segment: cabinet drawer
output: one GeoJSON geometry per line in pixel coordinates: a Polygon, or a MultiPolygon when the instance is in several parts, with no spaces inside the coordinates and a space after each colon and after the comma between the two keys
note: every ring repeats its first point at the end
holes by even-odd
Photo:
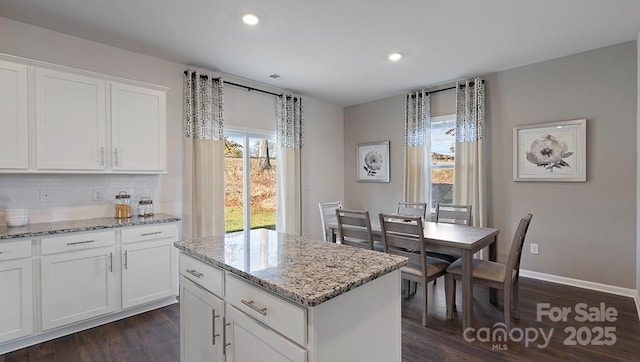
{"type": "Polygon", "coordinates": [[[100,247],[115,245],[115,231],[105,231],[103,232],[77,233],[70,233],[59,236],[42,238],[41,243],[41,251],[43,255],[61,252],[90,249],[100,247]]]}
{"type": "Polygon", "coordinates": [[[7,241],[0,241],[0,261],[16,259],[20,258],[31,257],[32,253],[31,246],[32,242],[31,238],[27,240],[7,241]]]}
{"type": "Polygon", "coordinates": [[[156,224],[148,226],[134,227],[126,228],[122,230],[122,243],[124,244],[134,242],[156,239],[167,238],[173,238],[177,242],[178,230],[177,224],[172,223],[170,224],[156,224]]]}
{"type": "Polygon", "coordinates": [[[225,301],[287,337],[298,344],[302,346],[306,345],[307,315],[306,308],[296,305],[246,282],[228,273],[227,272],[225,301]]]}
{"type": "Polygon", "coordinates": [[[223,297],[224,293],[223,281],[224,275],[222,270],[209,265],[185,254],[181,252],[179,261],[180,269],[180,274],[206,289],[216,295],[223,297]]]}

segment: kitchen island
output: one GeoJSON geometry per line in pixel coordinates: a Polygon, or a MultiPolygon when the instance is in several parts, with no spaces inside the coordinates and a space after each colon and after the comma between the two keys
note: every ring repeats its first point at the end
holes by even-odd
{"type": "Polygon", "coordinates": [[[181,359],[185,361],[204,360],[251,361],[401,361],[401,303],[400,268],[406,264],[407,258],[279,233],[264,228],[247,232],[176,242],[175,246],[182,251],[180,259],[181,337],[181,359]]]}

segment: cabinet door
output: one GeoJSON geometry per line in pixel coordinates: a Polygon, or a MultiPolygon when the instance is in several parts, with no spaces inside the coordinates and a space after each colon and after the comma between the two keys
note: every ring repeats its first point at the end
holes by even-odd
{"type": "Polygon", "coordinates": [[[105,137],[106,133],[105,82],[96,78],[43,69],[36,69],[36,133],[37,169],[80,170],[101,170],[105,168],[106,160],[105,137]]]}
{"type": "Polygon", "coordinates": [[[185,278],[181,276],[180,287],[180,341],[181,361],[186,362],[215,361],[224,361],[223,351],[224,305],[222,300],[185,278]]]}
{"type": "Polygon", "coordinates": [[[176,250],[172,245],[173,239],[161,239],[159,240],[134,243],[122,247],[122,308],[128,308],[176,295],[177,291],[177,270],[176,261],[177,257],[176,250]]]}
{"type": "Polygon", "coordinates": [[[116,304],[115,293],[115,280],[113,268],[113,248],[101,248],[50,255],[41,257],[42,309],[42,328],[46,330],[108,313],[114,312],[116,304]]]}
{"type": "Polygon", "coordinates": [[[227,361],[240,362],[250,362],[254,361],[269,362],[300,361],[307,361],[307,351],[283,337],[276,332],[259,323],[239,310],[232,306],[227,304],[226,313],[226,322],[230,324],[224,331],[227,335],[226,342],[231,344],[226,349],[227,361]]]}
{"type": "Polygon", "coordinates": [[[0,169],[28,169],[28,129],[27,106],[27,66],[16,64],[0,60],[0,130],[0,169]]]}
{"type": "Polygon", "coordinates": [[[113,171],[152,171],[161,172],[166,171],[166,137],[166,92],[118,83],[112,83],[111,88],[112,165],[113,171]]]}
{"type": "Polygon", "coordinates": [[[0,297],[0,343],[6,341],[31,334],[33,333],[33,303],[32,280],[32,259],[25,259],[0,262],[0,289],[2,297],[0,297]]]}

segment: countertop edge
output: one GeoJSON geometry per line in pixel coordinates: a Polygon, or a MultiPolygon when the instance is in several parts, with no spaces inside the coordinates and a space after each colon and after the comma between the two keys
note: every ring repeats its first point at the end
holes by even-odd
{"type": "Polygon", "coordinates": [[[119,228],[148,225],[176,222],[181,221],[181,218],[165,214],[158,214],[163,216],[159,219],[144,219],[134,218],[120,224],[114,223],[106,223],[107,220],[117,220],[112,218],[104,218],[82,219],[66,221],[53,222],[29,224],[23,227],[0,227],[0,242],[4,240],[20,238],[30,238],[69,233],[119,228]],[[32,231],[26,230],[21,232],[17,230],[22,228],[37,227],[39,224],[46,228],[46,225],[51,225],[51,229],[46,229],[39,231],[32,231]],[[56,227],[56,224],[64,225],[66,223],[81,223],[79,222],[96,223],[86,226],[63,227],[63,226],[56,227]],[[10,233],[11,229],[14,229],[15,233],[10,233]],[[97,221],[99,220],[106,220],[103,223],[97,221]]]}
{"type": "Polygon", "coordinates": [[[312,298],[308,298],[295,293],[240,270],[202,254],[185,247],[177,242],[173,245],[178,249],[199,260],[230,272],[239,277],[251,283],[264,288],[273,293],[292,302],[308,307],[313,307],[318,305],[378,278],[399,269],[407,264],[409,260],[402,261],[373,273],[366,277],[355,281],[341,288],[333,289],[331,293],[326,293],[323,295],[312,298]]]}

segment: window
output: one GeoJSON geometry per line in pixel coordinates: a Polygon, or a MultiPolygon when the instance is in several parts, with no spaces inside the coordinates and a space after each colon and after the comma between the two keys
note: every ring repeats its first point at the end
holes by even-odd
{"type": "Polygon", "coordinates": [[[225,229],[226,233],[259,228],[267,228],[275,230],[276,222],[276,164],[274,134],[270,133],[230,131],[225,131],[225,229]]]}
{"type": "Polygon", "coordinates": [[[432,203],[431,207],[434,211],[436,203],[453,203],[453,197],[454,168],[455,146],[455,138],[456,118],[455,113],[451,115],[432,117],[431,122],[431,197],[432,203]]]}

